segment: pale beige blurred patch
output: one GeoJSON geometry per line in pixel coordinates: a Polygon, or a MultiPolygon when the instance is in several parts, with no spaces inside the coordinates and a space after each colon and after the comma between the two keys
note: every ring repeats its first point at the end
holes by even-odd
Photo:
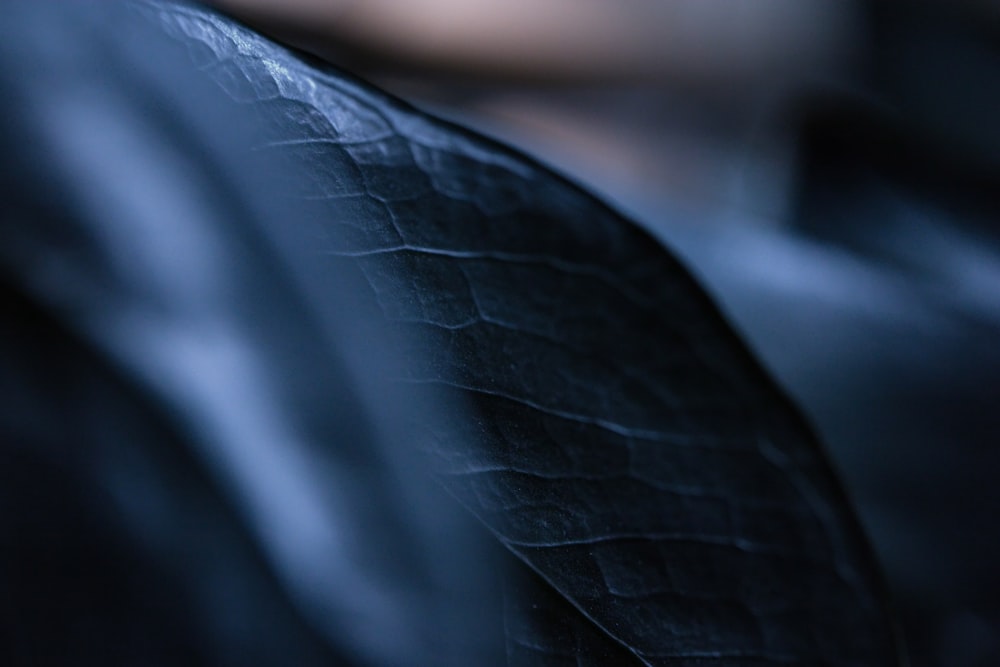
{"type": "Polygon", "coordinates": [[[854,27],[849,3],[838,0],[534,0],[217,0],[218,5],[252,20],[291,33],[314,50],[355,51],[384,67],[440,73],[523,80],[617,81],[682,80],[719,84],[792,76],[827,66],[839,59],[854,27]]]}
{"type": "Polygon", "coordinates": [[[859,23],[851,3],[844,0],[215,0],[218,5],[280,38],[354,70],[394,92],[519,146],[646,218],[668,205],[688,210],[699,220],[733,210],[761,220],[782,217],[793,150],[774,111],[790,93],[818,83],[842,81],[849,68],[859,23]]]}

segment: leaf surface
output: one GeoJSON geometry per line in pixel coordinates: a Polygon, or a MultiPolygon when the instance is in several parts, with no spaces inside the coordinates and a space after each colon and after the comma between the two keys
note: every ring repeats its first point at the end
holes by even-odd
{"type": "Polygon", "coordinates": [[[255,150],[308,168],[288,206],[307,213],[316,252],[362,273],[387,322],[415,346],[397,381],[454,394],[473,409],[442,423],[415,425],[414,435],[432,456],[445,487],[530,571],[510,584],[507,625],[510,664],[783,665],[894,664],[895,649],[876,566],[815,438],[793,406],[765,375],[683,267],[649,235],[575,186],[522,155],[443,122],[208,11],[163,3],[139,3],[187,46],[196,63],[267,128],[255,150]]]}

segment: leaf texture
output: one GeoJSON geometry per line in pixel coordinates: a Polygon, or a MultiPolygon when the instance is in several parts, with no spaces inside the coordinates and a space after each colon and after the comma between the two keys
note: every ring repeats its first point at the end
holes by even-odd
{"type": "Polygon", "coordinates": [[[209,11],[170,3],[141,2],[137,5],[190,50],[192,60],[266,129],[253,151],[306,168],[286,206],[308,213],[315,253],[361,272],[386,321],[409,341],[398,382],[453,394],[473,410],[456,412],[447,423],[414,424],[414,435],[433,459],[443,485],[526,567],[509,582],[506,625],[509,664],[780,665],[888,665],[896,661],[891,626],[874,561],[818,444],[794,408],[757,365],[683,267],[646,233],[562,178],[522,155],[445,123],[209,11]]]}

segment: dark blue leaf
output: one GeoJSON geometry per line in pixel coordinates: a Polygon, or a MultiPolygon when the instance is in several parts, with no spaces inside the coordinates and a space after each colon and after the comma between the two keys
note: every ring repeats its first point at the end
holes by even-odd
{"type": "Polygon", "coordinates": [[[208,12],[154,3],[148,5],[169,32],[192,47],[223,89],[266,121],[267,133],[255,148],[310,169],[290,207],[310,210],[317,252],[360,269],[387,322],[408,335],[414,358],[397,380],[452,392],[474,407],[474,414],[455,414],[449,424],[413,430],[435,459],[443,484],[539,579],[516,585],[507,626],[512,663],[542,664],[621,662],[622,648],[641,664],[893,664],[895,651],[877,569],[846,501],[807,425],[756,364],[684,269],[645,232],[526,157],[427,116],[365,85],[208,12]]]}
{"type": "Polygon", "coordinates": [[[56,6],[11,2],[0,30],[0,86],[8,111],[0,120],[1,192],[7,208],[0,246],[0,294],[4,299],[0,427],[4,480],[0,658],[10,664],[490,664],[492,631],[504,631],[510,665],[888,665],[897,658],[879,574],[843,494],[806,423],[754,361],[683,267],[647,234],[584,192],[526,157],[438,120],[210,11],[182,4],[136,0],[130,3],[56,6]],[[450,498],[424,486],[425,461],[409,454],[420,449],[450,498]],[[506,559],[495,569],[480,535],[506,559]],[[499,571],[503,598],[491,585],[485,568],[499,571]]]}

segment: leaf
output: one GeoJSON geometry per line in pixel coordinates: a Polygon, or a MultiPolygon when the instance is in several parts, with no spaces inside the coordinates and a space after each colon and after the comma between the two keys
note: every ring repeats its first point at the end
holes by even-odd
{"type": "Polygon", "coordinates": [[[424,391],[419,400],[384,380],[389,359],[359,275],[319,264],[292,223],[297,212],[271,205],[282,187],[274,169],[246,152],[258,123],[192,64],[186,48],[127,3],[45,3],[17,0],[7,4],[0,28],[0,198],[3,202],[0,251],[0,665],[392,665],[495,665],[502,646],[488,541],[471,517],[432,480],[405,432],[418,409],[422,420],[451,408],[424,391]],[[318,289],[324,279],[339,289],[318,289]]]}
{"type": "Polygon", "coordinates": [[[833,665],[894,664],[895,650],[879,574],[860,530],[814,436],[795,409],[753,360],[688,273],[650,236],[573,185],[520,154],[429,116],[366,85],[208,11],[149,1],[166,30],[190,47],[221,88],[265,121],[268,131],[255,149],[310,169],[289,206],[310,211],[317,252],[361,270],[388,323],[408,335],[416,362],[400,372],[399,382],[451,391],[475,410],[415,432],[435,459],[443,483],[533,575],[511,585],[507,652],[513,664],[623,664],[621,655],[644,665],[833,665]]]}

